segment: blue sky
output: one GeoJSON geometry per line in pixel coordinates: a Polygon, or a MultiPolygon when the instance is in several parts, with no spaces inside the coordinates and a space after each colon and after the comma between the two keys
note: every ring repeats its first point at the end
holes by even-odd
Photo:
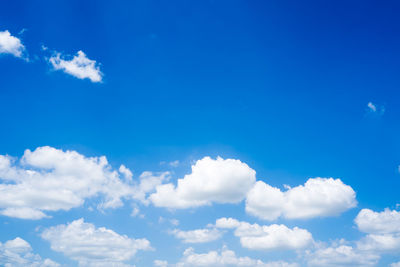
{"type": "Polygon", "coordinates": [[[0,139],[0,265],[11,266],[371,266],[400,266],[400,213],[399,209],[400,161],[399,86],[400,38],[399,3],[395,1],[217,1],[17,1],[3,1],[0,11],[0,105],[2,109],[0,139]]]}

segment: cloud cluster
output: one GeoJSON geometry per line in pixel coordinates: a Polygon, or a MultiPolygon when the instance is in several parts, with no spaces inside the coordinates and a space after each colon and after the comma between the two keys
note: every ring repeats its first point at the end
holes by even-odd
{"type": "Polygon", "coordinates": [[[265,225],[251,224],[247,222],[241,222],[232,218],[221,218],[216,221],[215,227],[225,229],[234,229],[234,235],[240,238],[240,242],[243,247],[254,250],[261,250],[265,251],[274,250],[291,250],[304,249],[313,243],[313,239],[311,233],[304,229],[296,227],[291,229],[284,225],[279,225],[275,224],[269,225],[265,225]]]}
{"type": "Polygon", "coordinates": [[[10,54],[16,57],[22,58],[24,54],[25,50],[25,48],[20,39],[14,36],[12,36],[8,30],[4,31],[0,31],[0,54],[10,54]]]}
{"type": "Polygon", "coordinates": [[[356,217],[355,222],[359,230],[367,234],[367,235],[357,243],[359,249],[374,252],[389,252],[398,251],[400,248],[400,212],[393,210],[386,209],[381,212],[376,212],[369,209],[362,209],[356,217]]]}
{"type": "Polygon", "coordinates": [[[274,220],[282,216],[291,219],[300,219],[317,217],[334,216],[339,214],[357,205],[356,195],[353,189],[349,186],[344,184],[340,179],[326,178],[310,178],[304,185],[300,185],[283,192],[278,188],[273,187],[259,180],[248,194],[246,201],[246,211],[250,214],[266,220],[274,220]]]}
{"type": "Polygon", "coordinates": [[[372,266],[376,265],[380,257],[379,255],[359,250],[347,244],[342,240],[338,242],[334,242],[331,246],[322,246],[322,245],[312,252],[308,252],[306,256],[308,264],[308,266],[329,267],[354,266],[372,266]]]}
{"type": "Polygon", "coordinates": [[[256,267],[297,267],[298,265],[294,263],[288,263],[283,261],[271,262],[265,262],[247,257],[237,257],[234,251],[230,250],[226,247],[224,247],[219,251],[210,251],[206,253],[195,253],[194,248],[189,248],[184,251],[183,257],[179,263],[175,264],[169,264],[165,261],[156,260],[154,263],[155,266],[166,267],[166,266],[187,267],[198,267],[202,266],[225,267],[241,266],[256,267]]]}
{"type": "Polygon", "coordinates": [[[59,264],[49,259],[42,259],[39,255],[32,253],[32,248],[29,243],[22,239],[18,237],[8,241],[3,244],[0,241],[0,265],[7,267],[24,267],[28,266],[33,267],[59,267],[59,264]]]}
{"type": "Polygon", "coordinates": [[[66,210],[83,205],[85,199],[96,197],[102,198],[99,208],[116,208],[123,204],[122,199],[131,195],[134,189],[120,179],[120,174],[109,165],[105,157],[86,157],[74,151],[64,151],[50,147],[40,147],[33,151],[26,150],[21,160],[17,161],[9,156],[0,155],[0,198],[0,214],[23,219],[40,219],[48,216],[45,212],[51,211],[66,210]]]}
{"type": "Polygon", "coordinates": [[[66,59],[61,53],[57,53],[49,58],[49,61],[55,70],[61,70],[68,74],[80,79],[84,79],[86,78],[94,82],[101,82],[103,75],[96,61],[88,58],[84,52],[80,50],[77,54],[70,59],[66,59]]]}
{"type": "Polygon", "coordinates": [[[250,189],[253,185],[256,179],[254,170],[244,163],[239,160],[229,159],[223,159],[219,157],[216,160],[206,157],[196,162],[193,166],[191,174],[185,175],[183,179],[178,179],[176,187],[171,183],[160,185],[156,187],[156,192],[150,195],[150,199],[155,206],[160,207],[179,209],[209,205],[212,203],[237,203],[243,200],[250,189]]]}
{"type": "Polygon", "coordinates": [[[130,238],[125,235],[120,235],[113,231],[103,227],[97,228],[92,223],[87,223],[82,219],[78,219],[66,225],[60,225],[46,229],[42,232],[41,237],[50,242],[51,249],[64,254],[68,257],[79,262],[80,266],[127,266],[123,263],[129,260],[135,255],[138,250],[151,250],[150,242],[146,239],[134,239],[130,238]]]}

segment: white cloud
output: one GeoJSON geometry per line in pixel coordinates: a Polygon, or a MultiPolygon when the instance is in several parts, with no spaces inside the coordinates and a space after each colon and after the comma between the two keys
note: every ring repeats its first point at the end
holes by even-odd
{"type": "Polygon", "coordinates": [[[214,202],[219,203],[237,203],[243,200],[255,181],[255,171],[246,164],[239,160],[229,159],[223,159],[219,157],[215,160],[209,157],[205,157],[195,163],[192,167],[192,173],[187,175],[183,179],[178,179],[176,187],[171,183],[156,186],[156,192],[150,195],[150,199],[154,205],[160,207],[175,208],[179,209],[209,205],[214,202]]]}
{"type": "Polygon", "coordinates": [[[311,233],[304,229],[296,227],[291,229],[284,225],[280,225],[274,224],[261,226],[257,224],[252,224],[245,222],[240,222],[231,218],[221,218],[216,221],[216,228],[234,229],[234,235],[240,238],[240,242],[243,247],[254,250],[262,250],[266,251],[271,250],[293,250],[304,249],[313,243],[313,239],[311,233]]]}
{"type": "Polygon", "coordinates": [[[96,197],[103,198],[98,208],[115,208],[123,205],[122,199],[130,197],[134,189],[120,179],[120,174],[109,165],[105,157],[86,157],[74,151],[64,151],[50,147],[40,147],[33,151],[26,150],[21,160],[17,161],[9,156],[0,156],[0,213],[7,216],[25,219],[39,219],[47,216],[44,212],[51,211],[66,210],[83,205],[85,199],[96,197]]]}
{"type": "Polygon", "coordinates": [[[205,228],[207,229],[199,229],[187,231],[183,231],[178,229],[171,231],[171,235],[172,234],[177,238],[181,240],[185,243],[204,243],[214,241],[220,238],[222,234],[218,229],[209,229],[205,228]]]}
{"type": "Polygon", "coordinates": [[[393,263],[389,266],[392,267],[400,267],[400,261],[398,262],[393,263]]]}
{"type": "Polygon", "coordinates": [[[158,260],[154,260],[154,266],[162,267],[166,267],[168,266],[168,262],[166,261],[158,260]]]}
{"type": "Polygon", "coordinates": [[[132,195],[133,198],[140,201],[143,205],[148,205],[150,202],[148,198],[149,193],[153,193],[155,190],[157,186],[161,185],[164,181],[168,181],[170,178],[170,173],[168,172],[163,172],[156,174],[152,172],[146,171],[139,176],[139,182],[134,188],[132,195]]]}
{"type": "Polygon", "coordinates": [[[333,216],[337,215],[357,205],[356,195],[353,189],[349,186],[344,184],[340,179],[326,178],[310,178],[304,185],[300,185],[283,192],[279,189],[271,186],[259,180],[248,193],[246,201],[246,211],[250,214],[266,220],[274,220],[281,216],[291,219],[333,216]]]}
{"type": "Polygon", "coordinates": [[[377,111],[377,109],[376,105],[371,102],[370,101],[367,105],[367,107],[368,107],[370,111],[375,112],[377,111]]]}
{"type": "Polygon", "coordinates": [[[370,113],[372,113],[378,115],[383,115],[385,111],[385,107],[384,106],[380,106],[371,102],[368,102],[367,106],[369,114],[370,113]]]}
{"type": "Polygon", "coordinates": [[[22,239],[18,237],[13,240],[9,240],[3,244],[0,242],[0,266],[11,267],[57,267],[61,265],[49,259],[42,259],[39,255],[32,253],[32,249],[29,243],[22,239]]]}
{"type": "Polygon", "coordinates": [[[360,231],[367,233],[367,236],[361,239],[357,244],[359,249],[364,250],[372,251],[389,252],[396,251],[400,249],[400,212],[394,210],[386,209],[381,212],[376,212],[369,209],[364,209],[360,211],[355,220],[357,226],[360,231]]]}
{"type": "Polygon", "coordinates": [[[83,51],[78,51],[77,55],[73,56],[73,58],[69,60],[65,59],[65,56],[61,55],[61,53],[57,53],[49,58],[49,61],[55,70],[61,70],[68,74],[69,74],[77,78],[82,79],[88,78],[93,82],[101,82],[103,75],[96,61],[88,58],[83,51]]]}
{"type": "MultiPolygon", "coordinates": [[[[188,267],[210,266],[217,267],[233,266],[266,267],[297,267],[298,265],[294,263],[288,263],[283,261],[269,262],[264,262],[260,260],[254,259],[247,257],[240,257],[236,256],[235,252],[224,247],[219,251],[210,251],[206,253],[201,254],[195,253],[194,249],[190,248],[186,249],[180,262],[176,264],[172,265],[157,265],[160,266],[165,266],[188,267]]],[[[162,262],[165,264],[168,262],[162,262]]]]}
{"type": "Polygon", "coordinates": [[[15,56],[16,57],[22,58],[25,51],[25,48],[20,39],[14,36],[12,36],[8,30],[4,31],[0,31],[0,53],[7,54],[11,54],[15,56]]]}
{"type": "Polygon", "coordinates": [[[361,251],[356,249],[351,246],[344,244],[343,245],[343,241],[328,247],[320,247],[313,252],[309,252],[306,256],[309,266],[328,267],[355,266],[372,266],[376,265],[380,258],[377,254],[370,253],[361,251]]]}
{"type": "Polygon", "coordinates": [[[362,209],[357,216],[355,220],[356,225],[357,225],[359,230],[366,233],[373,234],[384,234],[400,232],[400,212],[395,210],[386,209],[381,212],[375,212],[369,209],[362,209]]]}
{"type": "Polygon", "coordinates": [[[123,263],[133,258],[138,250],[147,250],[151,249],[150,242],[146,239],[134,239],[130,238],[125,235],[120,235],[113,231],[103,227],[97,228],[92,223],[85,223],[83,219],[78,219],[66,225],[60,225],[46,229],[42,232],[41,237],[50,242],[52,250],[63,253],[68,257],[79,262],[80,266],[128,266],[123,263]]]}

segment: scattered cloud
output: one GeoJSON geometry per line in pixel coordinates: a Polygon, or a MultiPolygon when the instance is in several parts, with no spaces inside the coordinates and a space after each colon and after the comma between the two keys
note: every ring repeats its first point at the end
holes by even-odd
{"type": "Polygon", "coordinates": [[[22,239],[18,237],[17,238],[7,241],[4,243],[0,243],[0,265],[7,267],[24,267],[28,266],[35,267],[59,267],[59,264],[49,259],[43,259],[37,254],[32,253],[32,248],[29,243],[22,239]]]}
{"type": "Polygon", "coordinates": [[[293,250],[304,249],[313,243],[313,239],[311,233],[306,230],[297,227],[289,228],[283,224],[279,225],[275,224],[269,225],[264,225],[252,224],[245,222],[241,222],[232,218],[221,218],[216,221],[215,227],[219,228],[228,229],[234,229],[234,235],[240,238],[240,242],[243,247],[254,250],[262,250],[266,251],[271,250],[293,250]]]}
{"type": "Polygon", "coordinates": [[[282,261],[270,262],[266,262],[248,257],[238,257],[234,251],[230,250],[224,246],[220,251],[213,250],[203,254],[195,253],[194,249],[190,247],[183,252],[183,257],[179,263],[175,264],[168,264],[168,262],[158,260],[157,263],[155,261],[155,266],[160,266],[165,267],[165,266],[188,267],[198,267],[202,266],[225,267],[231,266],[232,267],[236,266],[263,267],[298,267],[297,263],[290,263],[282,261]]]}
{"type": "Polygon", "coordinates": [[[346,241],[342,240],[338,242],[334,242],[331,246],[324,246],[320,244],[319,248],[312,252],[308,252],[306,256],[308,266],[329,267],[356,266],[360,267],[365,266],[372,266],[376,265],[380,257],[376,254],[361,251],[345,243],[346,241]]]}
{"type": "Polygon", "coordinates": [[[0,54],[10,54],[16,57],[20,58],[24,58],[25,48],[20,39],[14,36],[12,36],[8,30],[4,30],[6,31],[0,31],[0,54]]]}
{"type": "Polygon", "coordinates": [[[246,164],[239,160],[231,159],[223,159],[219,157],[215,160],[209,157],[205,157],[195,163],[192,167],[192,173],[187,175],[183,178],[178,180],[177,185],[170,183],[160,185],[156,187],[156,192],[150,195],[150,199],[155,206],[162,207],[180,209],[209,205],[214,202],[217,203],[237,203],[243,200],[255,181],[255,171],[246,164]]]}
{"type": "Polygon", "coordinates": [[[88,58],[84,52],[80,50],[76,55],[69,59],[66,59],[66,57],[60,53],[56,53],[48,59],[51,64],[55,70],[61,70],[68,74],[80,79],[84,79],[86,78],[94,82],[101,82],[103,75],[97,62],[88,58]]]}
{"type": "Polygon", "coordinates": [[[381,212],[376,212],[369,209],[364,209],[360,211],[355,220],[355,222],[359,230],[368,234],[357,243],[359,249],[364,250],[373,251],[388,252],[395,251],[400,249],[400,212],[394,210],[386,209],[381,212]]]}
{"type": "Polygon", "coordinates": [[[344,184],[340,179],[326,178],[310,178],[304,185],[300,185],[296,187],[290,188],[283,192],[278,188],[273,187],[259,180],[248,193],[246,201],[246,211],[250,214],[266,220],[274,220],[282,216],[289,219],[301,219],[317,217],[335,216],[357,205],[356,195],[353,189],[349,186],[344,184]]]}
{"type": "Polygon", "coordinates": [[[102,200],[98,207],[102,209],[119,207],[123,205],[122,199],[133,196],[134,189],[120,179],[120,174],[109,165],[106,157],[86,157],[74,151],[64,151],[47,146],[40,147],[33,151],[27,150],[19,161],[9,156],[0,155],[0,214],[23,219],[39,219],[48,217],[45,212],[49,211],[68,210],[83,205],[86,199],[102,196],[102,200]]]}
{"type": "Polygon", "coordinates": [[[222,236],[222,234],[218,229],[212,228],[214,229],[210,229],[204,228],[206,229],[199,229],[188,231],[184,231],[177,229],[171,231],[171,234],[175,236],[178,239],[182,240],[182,242],[187,243],[204,243],[214,241],[218,239],[222,236]]]}
{"type": "Polygon", "coordinates": [[[400,267],[400,261],[398,262],[393,263],[389,266],[392,267],[400,267]]]}
{"type": "Polygon", "coordinates": [[[124,262],[131,260],[138,250],[151,250],[150,242],[146,239],[134,239],[130,238],[125,235],[120,235],[109,229],[102,227],[96,228],[93,224],[84,222],[83,218],[72,222],[66,225],[60,225],[46,229],[42,232],[41,237],[50,242],[52,250],[63,253],[68,257],[79,262],[80,266],[127,266],[124,262]]]}

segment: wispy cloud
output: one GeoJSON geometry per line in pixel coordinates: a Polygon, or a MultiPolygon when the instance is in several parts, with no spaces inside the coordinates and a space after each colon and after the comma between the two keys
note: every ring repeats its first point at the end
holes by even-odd
{"type": "Polygon", "coordinates": [[[383,115],[385,111],[385,107],[382,105],[378,105],[374,103],[370,102],[368,102],[367,107],[367,112],[373,114],[379,115],[383,115]]]}

